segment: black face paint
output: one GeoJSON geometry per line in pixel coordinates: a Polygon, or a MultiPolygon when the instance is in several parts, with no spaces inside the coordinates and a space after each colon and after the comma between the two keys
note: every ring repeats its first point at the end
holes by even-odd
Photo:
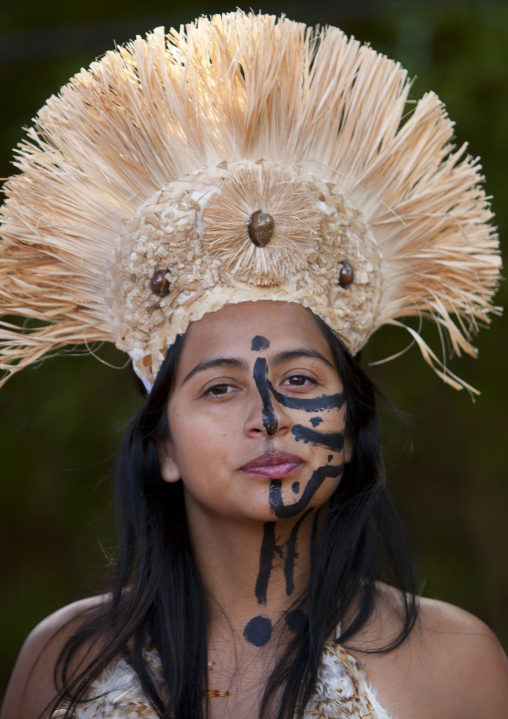
{"type": "Polygon", "coordinates": [[[317,468],[314,472],[306,485],[301,497],[296,503],[285,505],[282,498],[281,485],[281,480],[272,480],[270,484],[269,493],[269,503],[272,510],[277,517],[283,519],[289,518],[298,514],[306,508],[312,497],[326,478],[333,478],[340,477],[343,471],[343,462],[339,465],[327,465],[317,468]]]}
{"type": "Polygon", "coordinates": [[[248,622],[244,629],[243,635],[246,640],[255,646],[260,647],[266,644],[270,639],[272,632],[272,625],[271,620],[267,617],[259,615],[253,618],[248,622]]]}
{"type": "MultiPolygon", "coordinates": [[[[268,436],[274,435],[278,428],[278,419],[274,410],[270,394],[271,393],[277,402],[287,408],[313,412],[322,411],[334,408],[340,409],[344,403],[345,399],[344,392],[331,395],[322,395],[316,398],[309,398],[291,397],[278,392],[268,379],[268,368],[265,357],[257,357],[254,367],[253,377],[262,400],[263,406],[262,413],[264,426],[268,436]]],[[[269,348],[270,342],[264,337],[255,335],[250,346],[253,351],[258,351],[269,348]]],[[[321,418],[313,418],[311,422],[314,427],[321,422],[321,418]]]]}
{"type": "Polygon", "coordinates": [[[278,426],[278,418],[274,411],[270,395],[268,376],[268,368],[265,358],[258,357],[254,365],[253,376],[256,386],[261,397],[263,406],[262,411],[263,420],[262,421],[268,436],[276,434],[278,426]]]}
{"type": "Polygon", "coordinates": [[[283,406],[292,409],[303,410],[307,412],[315,412],[335,408],[340,409],[343,405],[345,400],[345,396],[344,392],[331,395],[324,395],[314,398],[291,397],[278,392],[269,381],[268,383],[269,388],[277,402],[283,406]]]}
{"type": "Polygon", "coordinates": [[[275,522],[266,522],[264,526],[263,538],[260,552],[259,569],[255,587],[255,594],[258,604],[265,604],[267,599],[267,591],[270,575],[272,570],[274,554],[276,553],[282,556],[282,549],[276,544],[275,533],[275,522]]]}
{"type": "MultiPolygon", "coordinates": [[[[279,544],[275,535],[275,522],[265,522],[260,554],[259,569],[255,587],[255,594],[258,604],[266,604],[268,586],[275,558],[278,557],[284,561],[284,575],[286,587],[286,593],[289,597],[294,591],[294,567],[298,555],[296,546],[297,534],[301,524],[313,508],[307,505],[326,477],[339,477],[343,470],[343,464],[337,465],[328,464],[315,470],[306,485],[302,495],[296,503],[285,506],[282,497],[282,482],[278,480],[271,480],[269,491],[269,506],[277,517],[283,519],[295,516],[306,510],[292,528],[288,540],[279,544]]],[[[344,392],[312,398],[291,397],[278,392],[268,379],[268,367],[265,357],[258,357],[254,363],[253,377],[262,401],[262,422],[268,436],[274,435],[278,429],[278,419],[273,407],[271,394],[280,405],[288,408],[310,412],[317,412],[342,407],[345,400],[344,392]]],[[[322,433],[301,425],[296,425],[291,429],[296,440],[324,446],[335,452],[341,451],[344,443],[344,433],[322,433]]],[[[251,619],[244,628],[243,636],[250,643],[258,647],[264,646],[270,640],[272,633],[272,623],[268,617],[260,615],[251,619]]],[[[301,610],[294,610],[283,616],[288,627],[292,631],[301,631],[307,620],[305,613],[301,610]]],[[[256,352],[268,349],[271,343],[264,337],[256,336],[252,339],[251,350],[256,352]]],[[[311,547],[315,543],[317,527],[316,516],[312,525],[311,547]]],[[[309,420],[313,428],[317,427],[323,420],[319,417],[314,417],[309,420]]],[[[300,493],[300,482],[293,482],[291,487],[294,494],[300,493]]],[[[334,456],[329,455],[328,463],[334,456]]]]}
{"type": "Polygon", "coordinates": [[[301,425],[294,425],[291,430],[297,442],[301,440],[305,443],[310,442],[311,444],[324,446],[335,452],[341,452],[344,446],[344,432],[322,433],[301,425]]]}
{"type": "Polygon", "coordinates": [[[261,336],[256,336],[252,339],[251,348],[252,351],[258,351],[270,348],[270,343],[265,337],[261,336]]]}
{"type": "Polygon", "coordinates": [[[295,524],[287,541],[278,545],[275,533],[275,522],[269,522],[265,523],[262,543],[260,552],[259,569],[255,587],[255,594],[258,604],[265,604],[267,600],[267,590],[270,576],[272,571],[274,559],[276,555],[284,560],[284,573],[286,585],[286,594],[289,596],[294,589],[294,583],[293,574],[295,561],[297,557],[296,546],[297,532],[302,522],[312,509],[310,507],[295,524]]]}
{"type": "MultiPolygon", "coordinates": [[[[302,522],[313,509],[309,508],[294,525],[286,542],[278,543],[275,533],[275,522],[265,523],[263,538],[260,554],[259,569],[255,587],[255,594],[258,604],[267,604],[267,590],[275,556],[284,560],[284,575],[286,587],[286,593],[289,597],[294,592],[294,572],[295,562],[298,556],[296,545],[298,531],[302,522]]],[[[268,617],[259,616],[251,619],[245,627],[243,635],[245,639],[256,646],[263,646],[271,638],[272,626],[268,617]]]]}

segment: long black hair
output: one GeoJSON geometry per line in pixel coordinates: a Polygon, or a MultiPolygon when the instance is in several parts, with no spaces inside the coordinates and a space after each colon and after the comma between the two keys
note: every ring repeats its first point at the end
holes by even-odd
{"type": "MultiPolygon", "coordinates": [[[[119,549],[110,599],[84,619],[80,629],[66,642],[54,669],[60,700],[69,701],[68,716],[103,670],[121,655],[126,656],[136,671],[147,698],[163,719],[201,719],[209,714],[203,697],[207,687],[207,600],[193,557],[186,517],[182,483],[168,483],[161,480],[156,442],[169,436],[167,405],[185,338],[180,336],[169,350],[152,389],[128,429],[118,458],[115,495],[119,537],[119,549]],[[146,647],[153,643],[161,660],[164,689],[152,675],[145,660],[146,647]],[[70,668],[83,647],[87,651],[77,670],[70,668]]],[[[390,651],[406,639],[416,620],[415,577],[411,548],[386,489],[378,432],[375,388],[358,363],[326,323],[314,316],[332,351],[344,388],[347,409],[346,431],[352,439],[353,453],[337,488],[326,506],[326,516],[313,554],[307,591],[292,606],[305,610],[305,618],[294,631],[266,685],[260,708],[261,719],[300,719],[313,692],[323,645],[337,627],[341,627],[339,641],[345,644],[365,625],[374,610],[379,581],[386,581],[399,590],[401,613],[400,629],[393,641],[372,651],[390,651]]]]}

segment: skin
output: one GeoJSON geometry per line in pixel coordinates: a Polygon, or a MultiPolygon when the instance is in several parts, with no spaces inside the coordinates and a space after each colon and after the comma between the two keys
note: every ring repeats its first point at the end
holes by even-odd
{"type": "MultiPolygon", "coordinates": [[[[316,482],[323,469],[339,468],[350,459],[352,447],[344,432],[347,407],[335,401],[307,412],[301,402],[340,395],[343,389],[325,340],[309,314],[297,305],[259,302],[228,307],[193,324],[188,332],[176,380],[176,390],[167,404],[172,435],[158,445],[163,481],[183,483],[194,554],[209,600],[210,687],[228,693],[211,701],[211,719],[251,719],[257,715],[261,689],[276,661],[277,651],[301,618],[291,605],[307,582],[312,542],[319,524],[319,512],[340,480],[340,469],[316,482]],[[302,459],[296,470],[278,482],[241,470],[254,457],[280,449],[302,459]],[[299,353],[279,363],[280,354],[309,348],[324,358],[299,353]],[[344,434],[342,447],[333,440],[328,435],[344,434]],[[218,364],[217,357],[236,360],[218,364]],[[316,384],[296,377],[311,376],[316,384]],[[317,438],[301,429],[322,433],[317,438]]],[[[346,649],[358,659],[369,682],[393,719],[508,719],[508,662],[492,632],[483,623],[460,609],[432,600],[422,600],[418,624],[402,646],[387,654],[364,653],[389,642],[401,627],[395,592],[381,584],[375,613],[346,649]]],[[[92,598],[62,609],[39,625],[25,642],[7,694],[0,719],[35,719],[52,696],[52,669],[59,649],[84,612],[102,598],[92,598]],[[72,623],[55,635],[69,619],[72,623]]]]}
{"type": "Polygon", "coordinates": [[[231,306],[205,317],[189,329],[168,408],[171,436],[159,449],[162,477],[167,482],[183,481],[188,520],[198,565],[217,604],[226,609],[229,620],[251,613],[240,634],[246,642],[258,648],[272,640],[276,623],[286,615],[290,602],[300,593],[307,575],[312,533],[317,509],[323,505],[337,486],[351,453],[350,443],[345,437],[346,410],[341,382],[328,344],[310,315],[295,304],[277,303],[267,312],[267,302],[248,304],[249,322],[245,325],[244,306],[231,306]],[[271,455],[279,450],[295,456],[301,464],[286,477],[276,479],[247,472],[243,466],[268,451],[271,455]],[[238,586],[231,576],[240,576],[247,554],[244,542],[238,555],[234,552],[240,535],[258,555],[256,581],[238,586]],[[315,430],[310,418],[323,420],[315,430]],[[294,492],[294,483],[298,481],[298,493],[294,492]]]}

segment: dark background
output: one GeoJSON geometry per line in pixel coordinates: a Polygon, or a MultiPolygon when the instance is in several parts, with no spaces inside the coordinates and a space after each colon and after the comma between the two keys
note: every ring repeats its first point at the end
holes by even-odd
{"type": "MultiPolygon", "coordinates": [[[[115,543],[109,492],[112,459],[126,422],[140,404],[128,370],[115,370],[88,356],[52,359],[11,379],[0,393],[0,554],[0,693],[4,687],[19,647],[29,630],[48,613],[79,597],[100,590],[115,543]]],[[[390,487],[417,546],[422,593],[456,603],[483,618],[508,647],[508,481],[507,398],[508,344],[506,319],[495,318],[492,327],[478,336],[480,359],[451,360],[452,369],[483,392],[474,404],[466,392],[456,392],[438,380],[413,347],[404,357],[368,370],[389,398],[405,413],[411,438],[387,409],[381,408],[390,487]]],[[[404,64],[416,79],[412,94],[415,99],[431,88],[441,96],[457,126],[457,142],[470,141],[470,153],[481,156],[502,240],[507,230],[508,88],[508,3],[502,0],[420,2],[316,0],[312,2],[250,3],[243,8],[278,13],[312,24],[334,24],[404,64]]],[[[234,5],[189,2],[184,6],[175,2],[99,0],[73,4],[59,0],[0,0],[0,96],[1,100],[0,177],[10,174],[11,148],[22,138],[22,131],[45,100],[74,74],[108,49],[158,25],[177,26],[201,14],[234,10],[234,5]]],[[[364,353],[365,364],[400,350],[410,341],[401,330],[381,330],[364,353]]],[[[119,368],[126,361],[117,351],[103,347],[100,357],[119,368]]],[[[506,304],[507,290],[503,283],[497,302],[506,304]]]]}

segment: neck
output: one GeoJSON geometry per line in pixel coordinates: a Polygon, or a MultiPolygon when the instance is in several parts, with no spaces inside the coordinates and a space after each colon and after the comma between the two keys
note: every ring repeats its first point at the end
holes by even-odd
{"type": "Polygon", "coordinates": [[[206,516],[189,522],[194,553],[199,572],[209,599],[209,643],[238,640],[240,648],[273,646],[286,630],[293,631],[301,620],[302,610],[293,608],[295,603],[307,587],[317,516],[313,509],[294,518],[263,523],[257,522],[228,523],[221,519],[206,516]]]}

